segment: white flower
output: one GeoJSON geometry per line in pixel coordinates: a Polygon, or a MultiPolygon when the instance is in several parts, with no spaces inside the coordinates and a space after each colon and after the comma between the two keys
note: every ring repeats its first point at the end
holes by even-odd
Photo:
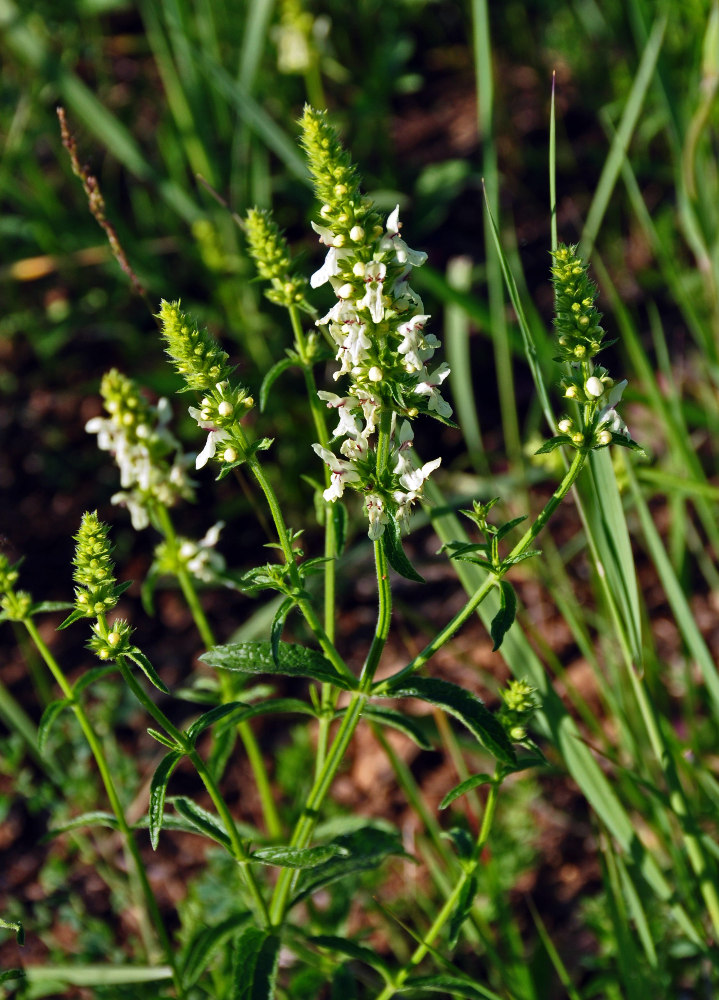
{"type": "Polygon", "coordinates": [[[328,252],[322,266],[311,275],[310,284],[312,288],[316,288],[326,283],[331,278],[336,276],[340,273],[339,262],[339,252],[336,248],[331,247],[328,252]]]}
{"type": "Polygon", "coordinates": [[[381,496],[377,494],[369,494],[366,498],[365,503],[365,507],[369,520],[369,527],[368,534],[370,539],[374,541],[380,538],[384,531],[385,527],[389,520],[384,508],[384,503],[381,496]]]}
{"type": "Polygon", "coordinates": [[[202,418],[201,411],[194,407],[189,407],[188,411],[200,428],[209,430],[209,432],[205,446],[201,452],[197,455],[195,462],[195,466],[197,470],[201,469],[207,464],[209,460],[215,457],[218,445],[225,441],[231,440],[231,436],[225,429],[217,428],[214,424],[202,418]]]}
{"type": "Polygon", "coordinates": [[[360,476],[352,462],[338,458],[330,451],[316,443],[311,447],[330,469],[331,477],[331,485],[323,491],[323,496],[326,501],[331,502],[342,497],[346,483],[359,482],[360,476]]]}
{"type": "Polygon", "coordinates": [[[403,338],[397,349],[399,353],[405,356],[406,367],[410,370],[419,371],[423,368],[425,363],[432,357],[436,348],[440,346],[440,342],[434,335],[430,334],[425,337],[423,333],[424,326],[430,317],[424,314],[418,314],[398,326],[397,331],[403,338]]]}
{"type": "Polygon", "coordinates": [[[431,474],[441,463],[441,457],[424,464],[421,468],[413,468],[400,475],[400,483],[409,493],[413,495],[412,499],[417,499],[420,492],[425,481],[431,474]]]}
{"type": "Polygon", "coordinates": [[[136,530],[142,530],[149,525],[149,516],[147,506],[147,498],[142,496],[143,495],[136,491],[130,492],[118,492],[111,497],[111,504],[126,507],[130,514],[132,526],[136,530]]]}
{"type": "Polygon", "coordinates": [[[453,413],[452,408],[442,397],[437,387],[446,379],[450,372],[449,366],[444,361],[431,375],[426,369],[422,372],[423,377],[414,390],[416,394],[428,396],[428,410],[434,410],[441,416],[448,418],[453,413]]]}
{"type": "Polygon", "coordinates": [[[598,415],[597,430],[602,427],[606,427],[613,433],[623,434],[629,440],[631,435],[624,421],[617,413],[615,407],[620,401],[624,390],[628,383],[626,379],[614,385],[609,394],[607,405],[600,411],[598,415]]]}
{"type": "Polygon", "coordinates": [[[426,262],[427,256],[426,252],[411,250],[399,235],[400,226],[399,219],[399,204],[387,219],[386,232],[380,244],[380,250],[393,250],[399,264],[408,263],[413,266],[421,266],[426,262]]]}
{"type": "Polygon", "coordinates": [[[365,279],[366,291],[364,297],[356,303],[358,308],[367,307],[374,322],[380,323],[384,315],[384,308],[382,300],[383,285],[386,274],[386,266],[380,261],[370,261],[365,270],[365,279]]]}

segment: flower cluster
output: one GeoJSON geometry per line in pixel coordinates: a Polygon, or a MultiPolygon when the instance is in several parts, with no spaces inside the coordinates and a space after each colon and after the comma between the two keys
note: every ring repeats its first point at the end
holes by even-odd
{"type": "Polygon", "coordinates": [[[520,743],[526,739],[527,735],[526,724],[538,708],[538,702],[535,689],[524,680],[516,680],[512,679],[508,683],[506,688],[500,690],[500,695],[504,703],[499,713],[499,718],[511,740],[520,743]]]}
{"type": "Polygon", "coordinates": [[[95,618],[105,614],[116,606],[118,598],[118,590],[114,573],[114,563],[111,556],[112,548],[108,535],[110,530],[107,525],[100,521],[96,512],[84,512],[78,533],[74,537],[76,546],[73,564],[75,568],[73,578],[77,586],[75,590],[75,608],[81,617],[95,618]]]}
{"type": "Polygon", "coordinates": [[[563,415],[556,425],[559,433],[542,447],[538,453],[545,453],[564,444],[586,451],[604,447],[612,443],[637,450],[642,450],[632,439],[624,421],[616,410],[628,381],[615,382],[604,367],[595,366],[593,359],[606,345],[600,314],[594,304],[598,293],[595,285],[588,277],[587,266],[578,255],[576,246],[561,246],[552,254],[553,262],[551,272],[555,292],[556,310],[555,326],[560,354],[554,359],[566,364],[566,373],[561,383],[564,397],[578,405],[576,415],[563,415]]]}
{"type": "Polygon", "coordinates": [[[200,541],[179,537],[171,544],[166,541],[159,544],[156,549],[153,570],[160,574],[178,575],[178,572],[184,569],[197,579],[209,584],[215,584],[219,581],[228,584],[227,580],[223,579],[226,571],[225,558],[215,550],[224,522],[220,521],[211,527],[200,541]]]}
{"type": "Polygon", "coordinates": [[[200,407],[189,407],[189,412],[200,428],[208,431],[207,442],[195,461],[197,470],[205,466],[210,459],[218,458],[223,466],[221,475],[246,460],[246,442],[239,421],[255,403],[243,387],[229,381],[232,373],[228,356],[206,330],[201,330],[181,311],[179,302],[172,303],[162,300],[159,316],[167,352],[184,381],[186,390],[204,392],[200,407]]]}
{"type": "Polygon", "coordinates": [[[340,418],[333,436],[342,439],[338,455],[316,443],[314,449],[330,469],[332,482],[323,495],[328,502],[342,497],[346,485],[364,493],[371,539],[380,538],[390,518],[406,529],[412,504],[420,497],[423,483],[440,462],[438,458],[417,469],[409,456],[413,438],[410,421],[422,412],[446,421],[453,411],[439,390],[450,371],[445,362],[434,368],[427,367],[441,342],[424,330],[429,319],[418,296],[408,285],[411,270],[425,262],[427,254],[410,249],[401,237],[398,206],[383,226],[373,204],[361,194],[357,172],[323,113],[307,107],[302,120],[303,141],[321,208],[321,224],[311,223],[321,242],[328,248],[323,266],[311,277],[312,288],[330,282],[338,301],[317,324],[325,329],[340,366],[333,378],[349,377],[349,384],[343,396],[321,391],[319,395],[340,418]],[[388,446],[379,447],[382,426],[388,437],[388,446]]]}
{"type": "Polygon", "coordinates": [[[19,577],[18,564],[12,565],[4,554],[0,552],[0,620],[23,621],[30,615],[32,608],[32,598],[30,594],[20,590],[16,591],[14,587],[19,577]]]}
{"type": "Polygon", "coordinates": [[[96,434],[99,448],[112,453],[120,471],[122,490],[112,497],[112,502],[129,508],[134,529],[140,530],[148,525],[154,504],[159,503],[167,507],[173,506],[179,498],[192,499],[194,485],[187,475],[187,468],[192,457],[182,454],[179,443],[167,427],[172,414],[168,401],[162,398],[154,407],[143,397],[136,383],[114,369],[103,375],[101,393],[108,416],[91,418],[86,425],[87,432],[96,434]]]}
{"type": "Polygon", "coordinates": [[[269,211],[251,208],[245,218],[245,230],[249,251],[255,263],[260,277],[271,282],[272,288],[265,293],[270,301],[285,308],[304,305],[306,280],[302,277],[292,273],[291,255],[286,240],[274,221],[269,211]]]}

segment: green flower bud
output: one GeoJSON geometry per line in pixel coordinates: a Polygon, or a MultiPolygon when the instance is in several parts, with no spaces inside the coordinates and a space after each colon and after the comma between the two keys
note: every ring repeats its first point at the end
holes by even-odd
{"type": "Polygon", "coordinates": [[[83,516],[79,532],[75,535],[76,547],[73,563],[75,567],[73,577],[78,586],[75,592],[75,607],[86,617],[96,617],[114,607],[117,602],[113,561],[111,557],[112,547],[108,539],[109,527],[100,521],[96,512],[86,512],[83,516]]]}
{"type": "Polygon", "coordinates": [[[201,330],[181,311],[179,302],[169,303],[163,299],[158,317],[162,325],[162,333],[167,345],[166,351],[173,361],[177,371],[184,379],[188,390],[205,391],[223,380],[228,378],[232,370],[228,363],[229,357],[206,330],[201,330]]]}

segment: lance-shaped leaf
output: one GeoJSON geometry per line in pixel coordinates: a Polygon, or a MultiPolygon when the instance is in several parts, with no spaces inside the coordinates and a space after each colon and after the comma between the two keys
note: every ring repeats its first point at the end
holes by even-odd
{"type": "Polygon", "coordinates": [[[446,809],[454,800],[481,785],[489,783],[493,780],[489,774],[481,773],[470,777],[453,788],[443,798],[439,805],[440,810],[446,809]]]}
{"type": "Polygon", "coordinates": [[[46,706],[38,726],[37,735],[37,741],[38,751],[43,755],[52,727],[60,714],[68,707],[72,704],[69,698],[63,698],[52,701],[46,706]]]}
{"type": "Polygon", "coordinates": [[[416,571],[407,557],[402,546],[400,528],[398,523],[391,513],[387,511],[388,519],[381,537],[382,545],[389,564],[396,572],[405,578],[415,582],[424,583],[424,578],[416,571]]]}
{"type": "Polygon", "coordinates": [[[351,690],[356,686],[349,677],[339,674],[321,652],[296,644],[278,642],[276,658],[273,654],[271,642],[265,641],[258,642],[243,642],[214,647],[199,658],[211,666],[251,674],[277,674],[307,678],[351,690]]]}
{"type": "Polygon", "coordinates": [[[313,935],[305,938],[307,942],[320,948],[326,948],[332,952],[341,954],[366,964],[378,971],[385,979],[389,979],[390,969],[386,961],[372,948],[350,939],[333,935],[313,935]]]}
{"type": "Polygon", "coordinates": [[[296,713],[310,715],[317,718],[317,712],[310,704],[294,698],[277,698],[267,700],[255,705],[249,705],[242,702],[236,702],[217,707],[207,712],[193,723],[187,730],[187,736],[194,741],[202,730],[217,722],[223,723],[218,728],[218,732],[223,732],[229,727],[263,714],[296,713]]]}
{"type": "Polygon", "coordinates": [[[147,657],[138,648],[134,648],[124,653],[123,655],[139,666],[151,683],[164,694],[169,694],[169,690],[157,673],[155,669],[147,657]]]}
{"type": "Polygon", "coordinates": [[[310,874],[306,875],[300,885],[300,890],[291,903],[291,907],[321,888],[333,882],[353,874],[376,868],[390,855],[400,855],[411,858],[404,849],[397,833],[392,832],[374,827],[368,826],[349,834],[339,836],[331,843],[342,847],[347,853],[342,857],[336,857],[315,868],[310,874]]]}
{"type": "Polygon", "coordinates": [[[294,355],[281,359],[272,366],[265,376],[261,385],[259,396],[259,402],[260,410],[264,412],[271,388],[280,375],[291,367],[298,365],[298,358],[294,355]]]}
{"type": "Polygon", "coordinates": [[[493,652],[499,649],[506,633],[514,622],[517,608],[517,598],[513,587],[508,581],[502,580],[499,585],[500,589],[500,607],[491,623],[490,632],[493,642],[493,652]]]}
{"type": "Polygon", "coordinates": [[[100,666],[94,667],[84,672],[72,686],[73,696],[76,698],[92,684],[101,679],[118,670],[118,665],[113,663],[100,666]]]}
{"type": "Polygon", "coordinates": [[[164,816],[164,809],[167,785],[171,775],[183,755],[180,751],[173,750],[162,759],[155,771],[151,782],[149,808],[149,820],[150,838],[153,849],[157,849],[160,832],[162,828],[164,816]]]}
{"type": "Polygon", "coordinates": [[[364,718],[382,725],[386,725],[399,731],[410,738],[423,750],[431,750],[432,746],[417,721],[412,716],[379,705],[367,704],[363,711],[364,718]]]}
{"type": "Polygon", "coordinates": [[[270,635],[270,642],[272,655],[276,666],[279,666],[279,649],[282,633],[286,619],[293,606],[294,602],[291,597],[287,597],[280,605],[275,615],[271,626],[270,635]]]}
{"type": "Polygon", "coordinates": [[[458,976],[439,974],[440,975],[411,977],[406,980],[402,986],[397,988],[396,992],[403,994],[436,993],[440,993],[446,997],[461,998],[468,1000],[502,1000],[496,993],[480,985],[458,976]]]}
{"type": "Polygon", "coordinates": [[[212,926],[202,926],[192,934],[180,957],[180,974],[184,988],[188,989],[196,983],[207,967],[213,955],[221,945],[250,919],[251,915],[250,911],[240,911],[212,926]]]}
{"type": "Polygon", "coordinates": [[[451,917],[448,933],[448,943],[450,950],[455,948],[463,925],[471,910],[477,892],[478,880],[477,873],[473,872],[465,881],[461,888],[458,900],[451,917]]]}
{"type": "Polygon", "coordinates": [[[251,860],[267,865],[296,869],[308,869],[315,868],[337,856],[345,857],[349,855],[349,850],[335,843],[300,849],[287,846],[261,848],[251,853],[251,860]]]}
{"type": "Polygon", "coordinates": [[[452,683],[440,679],[415,677],[404,683],[400,680],[396,687],[389,686],[388,696],[398,698],[412,697],[423,700],[440,707],[460,720],[473,734],[485,749],[502,762],[514,765],[516,761],[514,750],[501,724],[478,697],[452,683]]]}
{"type": "Polygon", "coordinates": [[[75,829],[85,827],[102,827],[114,829],[119,829],[119,824],[117,818],[112,812],[99,811],[90,811],[76,816],[60,825],[52,827],[49,831],[49,835],[54,836],[75,829]]]}
{"type": "Polygon", "coordinates": [[[192,800],[184,796],[177,796],[170,800],[179,814],[185,818],[194,828],[195,832],[200,833],[216,841],[229,850],[231,846],[228,832],[217,816],[200,806],[192,800]]]}
{"type": "Polygon", "coordinates": [[[233,978],[232,1000],[273,1000],[277,965],[281,941],[279,935],[254,927],[248,927],[241,934],[236,945],[233,978]]]}

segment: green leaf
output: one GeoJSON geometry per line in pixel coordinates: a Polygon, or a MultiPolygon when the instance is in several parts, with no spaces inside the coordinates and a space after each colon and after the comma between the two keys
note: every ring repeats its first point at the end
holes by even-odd
{"type": "Polygon", "coordinates": [[[147,732],[152,738],[170,750],[182,753],[183,751],[173,739],[165,734],[148,726],[147,732]]]}
{"type": "Polygon", "coordinates": [[[167,754],[160,762],[153,775],[150,788],[149,819],[150,838],[153,849],[157,849],[161,829],[163,824],[165,800],[167,785],[173,771],[183,756],[181,752],[174,750],[167,754]]]}
{"type": "Polygon", "coordinates": [[[346,856],[334,858],[317,867],[301,883],[299,891],[290,903],[291,907],[324,886],[353,874],[377,868],[389,855],[401,855],[409,857],[404,849],[397,833],[370,826],[366,826],[357,831],[337,837],[332,843],[346,850],[346,856]]]}
{"type": "Polygon", "coordinates": [[[388,520],[381,538],[383,548],[390,566],[399,574],[405,578],[420,583],[425,583],[424,579],[414,568],[407,557],[402,546],[400,528],[395,518],[388,511],[388,520]]]}
{"type": "Polygon", "coordinates": [[[338,844],[328,844],[302,849],[282,846],[262,848],[251,853],[251,859],[266,865],[296,869],[308,869],[315,868],[334,857],[341,856],[346,857],[350,852],[338,844]]]}
{"type": "Polygon", "coordinates": [[[227,830],[218,817],[206,810],[190,799],[184,796],[173,797],[170,801],[177,811],[181,815],[194,827],[195,831],[204,835],[216,841],[229,850],[231,843],[227,830]]]}
{"type": "Polygon", "coordinates": [[[492,781],[492,777],[488,774],[484,773],[480,773],[472,776],[454,787],[443,798],[439,805],[440,810],[446,809],[453,801],[475,788],[492,781]]]}
{"type": "Polygon", "coordinates": [[[232,934],[246,923],[251,916],[250,911],[241,911],[230,916],[213,926],[207,927],[203,926],[192,935],[184,949],[181,959],[180,974],[184,988],[188,989],[195,984],[207,967],[210,960],[215,952],[232,934]]]}
{"type": "Polygon", "coordinates": [[[469,1000],[502,1000],[497,994],[479,985],[461,977],[442,974],[430,976],[411,977],[406,980],[403,985],[397,988],[397,993],[428,992],[442,993],[447,997],[460,997],[469,1000]]]}
{"type": "Polygon", "coordinates": [[[44,601],[32,605],[30,612],[31,616],[41,613],[61,611],[67,610],[74,607],[73,602],[53,601],[44,601]]]}
{"type": "Polygon", "coordinates": [[[515,752],[500,722],[487,709],[478,697],[452,683],[440,679],[416,677],[405,683],[400,680],[396,688],[390,686],[387,696],[398,698],[417,698],[439,706],[460,720],[473,734],[482,745],[500,761],[512,765],[516,763],[515,752]]]}
{"type": "Polygon", "coordinates": [[[105,677],[119,669],[116,664],[106,664],[106,665],[94,667],[84,672],[73,685],[72,689],[73,695],[76,698],[87,688],[96,681],[105,677]]]}
{"type": "Polygon", "coordinates": [[[547,440],[535,453],[535,455],[547,454],[552,452],[558,448],[572,443],[571,439],[568,435],[564,434],[555,436],[547,440]]]}
{"type": "Polygon", "coordinates": [[[517,604],[516,595],[512,586],[507,580],[500,580],[500,607],[491,623],[490,632],[493,643],[493,652],[498,650],[501,646],[506,633],[514,622],[516,616],[517,604]]]}
{"type": "Polygon", "coordinates": [[[39,753],[44,754],[45,747],[52,727],[55,721],[65,708],[70,707],[72,703],[69,698],[63,698],[52,701],[48,704],[45,709],[39,723],[37,733],[37,745],[39,753]]]}
{"type": "Polygon", "coordinates": [[[526,520],[527,515],[521,515],[505,523],[498,527],[495,536],[496,540],[500,541],[516,527],[526,520]]]}
{"type": "Polygon", "coordinates": [[[349,964],[343,963],[334,970],[332,978],[330,1000],[359,1000],[359,995],[357,991],[357,980],[349,964]]]}
{"type": "Polygon", "coordinates": [[[185,734],[190,741],[194,744],[201,733],[205,730],[234,712],[250,708],[246,703],[237,701],[216,706],[206,712],[193,722],[187,729],[185,734]]]}
{"type": "Polygon", "coordinates": [[[289,612],[293,606],[294,602],[292,598],[288,597],[282,602],[275,615],[272,624],[270,632],[270,642],[272,655],[275,666],[279,667],[278,654],[279,656],[279,647],[284,624],[289,612]]]}
{"type": "Polygon", "coordinates": [[[199,658],[214,667],[252,674],[268,673],[309,678],[324,683],[330,683],[348,690],[355,688],[350,679],[338,673],[327,659],[318,651],[296,644],[278,642],[276,660],[273,655],[271,642],[265,641],[259,642],[244,642],[214,647],[199,658]]]}
{"type": "Polygon", "coordinates": [[[233,980],[232,1000],[273,1000],[275,979],[281,941],[279,935],[254,927],[248,927],[243,931],[236,944],[233,980]]]}
{"type": "Polygon", "coordinates": [[[223,730],[228,726],[238,724],[254,717],[266,714],[287,713],[296,713],[310,715],[317,717],[317,712],[309,703],[293,698],[276,698],[254,705],[247,705],[242,708],[234,708],[223,721],[221,728],[223,730]]]}
{"type": "Polygon", "coordinates": [[[0,917],[0,928],[11,930],[15,932],[16,938],[18,945],[23,946],[25,942],[25,933],[23,924],[19,921],[7,921],[0,917]]]}
{"type": "Polygon", "coordinates": [[[259,395],[259,401],[260,411],[263,412],[266,406],[269,397],[269,393],[274,383],[281,374],[289,368],[298,364],[298,358],[289,356],[279,360],[269,369],[262,382],[259,395]]]}
{"type": "Polygon", "coordinates": [[[470,912],[477,892],[478,882],[477,872],[473,872],[465,881],[460,891],[456,906],[452,914],[448,931],[448,947],[453,950],[456,946],[462,927],[470,912]]]}
{"type": "Polygon", "coordinates": [[[99,811],[90,811],[74,817],[58,826],[52,826],[49,831],[49,836],[55,836],[68,831],[82,827],[102,827],[116,829],[120,827],[116,816],[112,813],[97,810],[99,811]]]}
{"type": "Polygon", "coordinates": [[[23,970],[18,968],[13,969],[8,969],[0,972],[0,984],[13,980],[25,978],[27,973],[23,970]]]}
{"type": "Polygon", "coordinates": [[[138,648],[134,648],[122,654],[139,666],[149,680],[157,689],[166,694],[170,693],[168,688],[160,678],[155,669],[145,655],[138,648]]]}
{"type": "Polygon", "coordinates": [[[363,962],[378,971],[386,980],[389,976],[390,970],[388,965],[375,949],[360,944],[350,939],[332,935],[315,935],[305,939],[310,943],[333,952],[345,955],[355,960],[363,962]]]}
{"type": "Polygon", "coordinates": [[[60,625],[57,626],[57,630],[63,630],[82,618],[86,617],[86,612],[75,609],[60,625]]]}
{"type": "Polygon", "coordinates": [[[459,858],[464,861],[470,860],[474,849],[475,840],[466,829],[459,827],[454,827],[451,829],[441,834],[442,837],[451,841],[459,858]]]}
{"type": "Polygon", "coordinates": [[[431,750],[432,746],[418,724],[412,717],[398,711],[377,705],[368,704],[363,711],[364,718],[382,725],[386,725],[403,733],[411,739],[423,750],[431,750]]]}

